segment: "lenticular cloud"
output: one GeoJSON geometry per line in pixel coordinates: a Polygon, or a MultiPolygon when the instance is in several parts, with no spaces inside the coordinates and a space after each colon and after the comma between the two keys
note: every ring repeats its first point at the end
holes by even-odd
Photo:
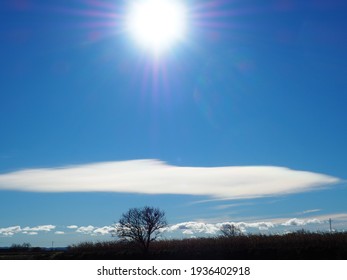
{"type": "Polygon", "coordinates": [[[4,174],[0,174],[0,189],[37,192],[120,192],[150,194],[172,194],[195,195],[205,195],[220,199],[229,199],[252,198],[266,196],[272,196],[309,191],[330,184],[339,183],[339,179],[331,176],[310,172],[293,170],[288,168],[269,166],[236,166],[214,167],[189,167],[173,166],[161,161],[148,159],[149,160],[136,160],[112,162],[104,162],[55,168],[27,169],[4,174]]]}

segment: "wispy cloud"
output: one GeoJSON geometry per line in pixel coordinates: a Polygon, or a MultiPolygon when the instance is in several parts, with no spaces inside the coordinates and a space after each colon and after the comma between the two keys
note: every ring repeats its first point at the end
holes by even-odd
{"type": "Polygon", "coordinates": [[[158,160],[130,160],[132,161],[105,162],[56,168],[28,169],[0,175],[0,189],[7,190],[13,190],[43,192],[122,192],[152,194],[173,194],[204,195],[223,199],[227,198],[231,199],[250,198],[288,194],[309,191],[319,187],[340,182],[338,178],[326,175],[310,172],[294,170],[282,167],[266,166],[237,166],[215,167],[182,167],[170,165],[158,160]]]}
{"type": "Polygon", "coordinates": [[[222,210],[230,208],[233,208],[243,206],[247,206],[255,204],[253,203],[233,203],[231,204],[226,204],[214,206],[213,209],[222,210]]]}
{"type": "Polygon", "coordinates": [[[301,214],[308,214],[318,212],[322,210],[320,209],[309,209],[311,210],[306,210],[300,213],[301,214]]]}

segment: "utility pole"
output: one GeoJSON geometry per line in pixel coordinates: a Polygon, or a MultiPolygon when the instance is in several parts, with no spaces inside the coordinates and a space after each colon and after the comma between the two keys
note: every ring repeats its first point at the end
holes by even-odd
{"type": "Polygon", "coordinates": [[[54,241],[52,241],[52,252],[54,249],[54,241]]]}

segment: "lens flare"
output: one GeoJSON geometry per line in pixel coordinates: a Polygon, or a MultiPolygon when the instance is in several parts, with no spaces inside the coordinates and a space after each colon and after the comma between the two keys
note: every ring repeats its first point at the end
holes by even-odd
{"type": "Polygon", "coordinates": [[[129,12],[127,18],[127,28],[134,40],[142,46],[157,53],[167,49],[174,44],[174,43],[183,39],[186,29],[186,12],[185,8],[181,2],[173,0],[144,0],[133,2],[130,6],[129,12]]]}

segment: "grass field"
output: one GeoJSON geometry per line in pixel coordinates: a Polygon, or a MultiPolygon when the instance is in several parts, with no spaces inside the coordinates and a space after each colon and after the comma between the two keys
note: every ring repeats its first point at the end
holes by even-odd
{"type": "Polygon", "coordinates": [[[0,259],[58,259],[79,260],[88,259],[92,260],[121,259],[176,259],[180,260],[189,259],[236,259],[269,260],[273,259],[286,260],[303,260],[308,259],[319,260],[317,259],[328,260],[347,259],[347,233],[316,233],[299,232],[283,235],[245,235],[230,237],[203,238],[174,240],[166,240],[156,241],[151,244],[150,251],[144,255],[136,244],[129,242],[122,242],[112,241],[108,242],[82,243],[70,246],[67,250],[60,250],[53,251],[28,249],[15,251],[7,250],[0,251],[0,259]]]}

